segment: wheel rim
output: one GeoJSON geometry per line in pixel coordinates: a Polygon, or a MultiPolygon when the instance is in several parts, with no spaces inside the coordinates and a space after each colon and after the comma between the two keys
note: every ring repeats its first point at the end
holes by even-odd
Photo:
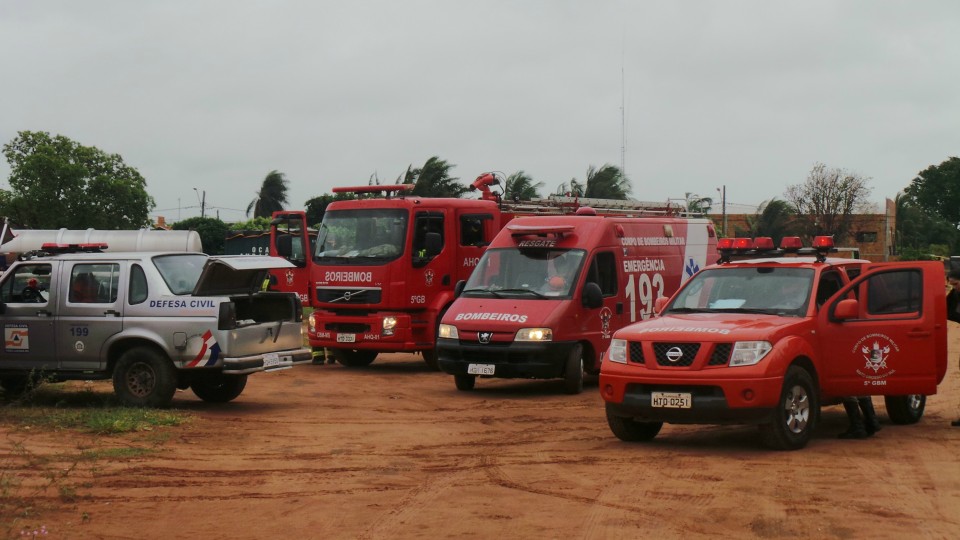
{"type": "Polygon", "coordinates": [[[795,434],[800,434],[805,430],[809,421],[810,411],[809,397],[805,388],[799,385],[795,385],[790,390],[785,397],[784,403],[786,415],[786,425],[789,431],[795,434]]]}
{"type": "Polygon", "coordinates": [[[907,395],[907,405],[911,411],[917,411],[920,409],[922,401],[922,395],[918,394],[907,395]]]}
{"type": "Polygon", "coordinates": [[[156,384],[156,374],[150,366],[144,363],[135,363],[128,371],[126,379],[127,381],[127,387],[131,394],[141,398],[149,395],[153,390],[156,384]]]}

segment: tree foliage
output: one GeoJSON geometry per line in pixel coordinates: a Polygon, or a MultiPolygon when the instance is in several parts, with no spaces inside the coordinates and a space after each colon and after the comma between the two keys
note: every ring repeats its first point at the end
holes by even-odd
{"type": "Polygon", "coordinates": [[[229,230],[232,231],[266,231],[270,229],[271,218],[262,216],[250,219],[246,221],[236,222],[228,224],[229,230]]]}
{"type": "Polygon", "coordinates": [[[543,182],[534,182],[532,178],[522,170],[520,170],[508,176],[505,182],[503,196],[505,200],[530,200],[536,198],[540,198],[539,189],[544,186],[543,182]]]}
{"type": "Polygon", "coordinates": [[[583,196],[587,198],[617,199],[622,200],[627,199],[631,189],[630,181],[622,174],[620,168],[612,165],[607,164],[598,169],[590,166],[587,172],[586,185],[583,196]]]}
{"type": "Polygon", "coordinates": [[[346,200],[351,200],[356,198],[353,193],[338,193],[334,194],[326,194],[314,197],[306,201],[305,206],[306,217],[308,226],[315,227],[319,225],[322,221],[327,207],[331,202],[346,200]]]}
{"type": "Polygon", "coordinates": [[[227,224],[217,218],[205,217],[192,217],[172,224],[173,230],[195,230],[200,236],[204,251],[207,255],[220,255],[224,253],[224,248],[225,240],[230,228],[227,224]]]}
{"type": "Polygon", "coordinates": [[[774,198],[763,202],[759,205],[756,213],[752,216],[747,217],[747,225],[749,230],[745,232],[744,236],[755,237],[771,237],[776,245],[780,245],[783,236],[798,236],[805,232],[799,229],[799,224],[796,220],[796,211],[789,202],[774,198]]]}
{"type": "Polygon", "coordinates": [[[434,155],[426,161],[422,168],[414,169],[411,164],[404,174],[399,178],[397,183],[414,184],[415,186],[411,194],[415,196],[428,197],[444,197],[459,198],[470,189],[459,183],[459,178],[452,177],[448,174],[454,166],[434,155]]]}
{"type": "Polygon", "coordinates": [[[702,197],[694,193],[689,192],[685,193],[686,209],[688,213],[703,215],[709,214],[713,206],[713,199],[710,197],[702,197]]]}
{"type": "Polygon", "coordinates": [[[287,195],[289,182],[283,173],[273,170],[265,178],[255,198],[251,201],[246,210],[246,215],[250,216],[252,211],[253,217],[270,217],[274,211],[283,210],[288,201],[287,195]]]}
{"type": "Polygon", "coordinates": [[[896,231],[895,244],[896,254],[903,260],[929,259],[933,255],[941,255],[946,256],[960,251],[960,232],[955,224],[940,216],[916,205],[914,199],[904,194],[898,194],[895,199],[896,209],[896,231]]]}
{"type": "Polygon", "coordinates": [[[960,158],[952,157],[938,165],[933,165],[920,172],[904,190],[905,202],[910,206],[918,209],[930,215],[937,216],[955,225],[960,226],[960,158]]]}
{"type": "Polygon", "coordinates": [[[829,168],[821,163],[816,163],[804,183],[788,186],[785,195],[802,219],[806,236],[832,235],[838,243],[844,241],[849,232],[854,214],[869,207],[868,199],[872,190],[867,183],[869,178],[839,168],[829,168]]]}
{"type": "Polygon", "coordinates": [[[146,191],[146,181],[137,170],[125,164],[118,154],[108,154],[97,148],[84,146],[62,135],[51,136],[48,132],[21,131],[14,139],[3,147],[3,153],[12,170],[9,179],[10,191],[0,190],[0,212],[21,226],[42,229],[137,229],[150,224],[149,213],[155,206],[154,200],[146,191]]]}

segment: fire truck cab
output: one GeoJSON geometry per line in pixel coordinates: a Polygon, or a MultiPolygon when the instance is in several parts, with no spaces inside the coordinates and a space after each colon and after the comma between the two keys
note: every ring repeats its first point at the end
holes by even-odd
{"type": "Polygon", "coordinates": [[[784,238],[778,251],[770,238],[721,240],[721,262],[700,271],[671,298],[659,301],[657,317],[621,329],[614,336],[602,364],[599,383],[611,432],[624,441],[645,441],[656,437],[664,423],[699,424],[759,424],[764,443],[775,449],[792,450],[806,446],[818,421],[821,405],[838,403],[842,397],[883,395],[891,422],[905,424],[919,421],[928,395],[934,394],[946,371],[947,349],[943,266],[937,262],[870,263],[864,260],[827,257],[833,247],[831,237],[817,237],[813,249],[803,249],[796,238],[784,238]]]}
{"type": "Polygon", "coordinates": [[[469,279],[458,287],[459,295],[444,316],[439,329],[437,344],[440,370],[452,375],[459,390],[473,390],[477,377],[530,378],[563,378],[567,393],[580,393],[585,370],[594,374],[614,332],[628,323],[651,316],[656,298],[669,295],[701,267],[716,260],[716,236],[710,220],[667,217],[603,217],[584,207],[576,215],[515,218],[496,236],[469,279]]]}

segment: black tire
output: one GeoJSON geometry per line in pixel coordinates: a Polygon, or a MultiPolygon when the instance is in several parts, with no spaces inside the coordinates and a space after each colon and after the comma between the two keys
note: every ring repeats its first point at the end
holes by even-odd
{"type": "Polygon", "coordinates": [[[0,387],[2,387],[4,391],[4,395],[9,399],[15,399],[21,396],[35,386],[35,382],[28,376],[11,375],[0,378],[0,387]]]}
{"type": "Polygon", "coordinates": [[[477,377],[474,375],[454,375],[455,383],[457,389],[461,391],[472,391],[475,387],[477,377]]]}
{"type": "Polygon", "coordinates": [[[786,372],[780,398],[771,423],[760,425],[764,444],[772,449],[783,450],[796,450],[804,447],[809,442],[819,416],[819,393],[809,372],[797,366],[791,366],[786,372]]]}
{"type": "Polygon", "coordinates": [[[435,322],[434,343],[434,347],[433,349],[421,351],[425,363],[434,371],[439,371],[439,353],[436,347],[436,340],[439,334],[439,326],[448,308],[444,308],[438,315],[435,322]]]}
{"type": "Polygon", "coordinates": [[[377,351],[372,351],[345,349],[332,349],[332,352],[337,362],[347,367],[363,367],[372,363],[378,355],[377,351]]]}
{"type": "Polygon", "coordinates": [[[211,373],[209,374],[196,374],[190,386],[195,395],[204,401],[214,403],[224,403],[229,402],[238,397],[243,391],[247,382],[247,374],[236,375],[217,373],[211,373]]]}
{"type": "Polygon", "coordinates": [[[565,363],[564,376],[564,389],[567,394],[578,394],[582,392],[584,380],[584,362],[582,345],[578,343],[571,350],[565,363]]]}
{"type": "Polygon", "coordinates": [[[926,395],[914,394],[913,395],[897,396],[885,396],[885,406],[889,417],[892,423],[897,424],[904,425],[917,423],[922,417],[924,413],[925,407],[926,395]]]}
{"type": "Polygon", "coordinates": [[[612,413],[610,405],[606,404],[606,416],[608,425],[615,436],[619,439],[626,442],[645,442],[654,439],[661,430],[663,425],[663,422],[643,422],[637,421],[631,418],[619,416],[612,413]]]}
{"type": "Polygon", "coordinates": [[[124,405],[136,407],[153,407],[164,408],[169,406],[177,386],[176,372],[172,362],[157,350],[149,347],[135,347],[123,353],[117,362],[113,374],[113,384],[116,395],[124,405]]]}

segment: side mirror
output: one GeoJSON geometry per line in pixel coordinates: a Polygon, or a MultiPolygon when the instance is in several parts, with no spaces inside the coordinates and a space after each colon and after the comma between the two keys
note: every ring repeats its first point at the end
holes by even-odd
{"type": "Polygon", "coordinates": [[[467,280],[459,280],[456,284],[455,286],[454,293],[455,298],[459,297],[462,293],[465,287],[466,281],[467,280]]]}
{"type": "Polygon", "coordinates": [[[835,320],[847,320],[854,319],[859,317],[859,304],[857,299],[845,299],[837,303],[833,311],[831,318],[835,320]]]}
{"type": "Polygon", "coordinates": [[[603,297],[602,292],[598,284],[594,282],[587,282],[584,287],[582,293],[582,305],[590,309],[596,309],[603,306],[603,297]]]}
{"type": "Polygon", "coordinates": [[[433,257],[440,253],[442,249],[442,241],[440,233],[432,232],[428,232],[425,236],[425,248],[427,253],[427,257],[433,257]]]}
{"type": "Polygon", "coordinates": [[[654,314],[659,314],[666,306],[669,302],[669,297],[661,296],[655,300],[654,309],[654,314]]]}
{"type": "Polygon", "coordinates": [[[292,241],[293,237],[290,235],[276,235],[276,246],[277,254],[282,257],[289,259],[292,255],[292,241]]]}

